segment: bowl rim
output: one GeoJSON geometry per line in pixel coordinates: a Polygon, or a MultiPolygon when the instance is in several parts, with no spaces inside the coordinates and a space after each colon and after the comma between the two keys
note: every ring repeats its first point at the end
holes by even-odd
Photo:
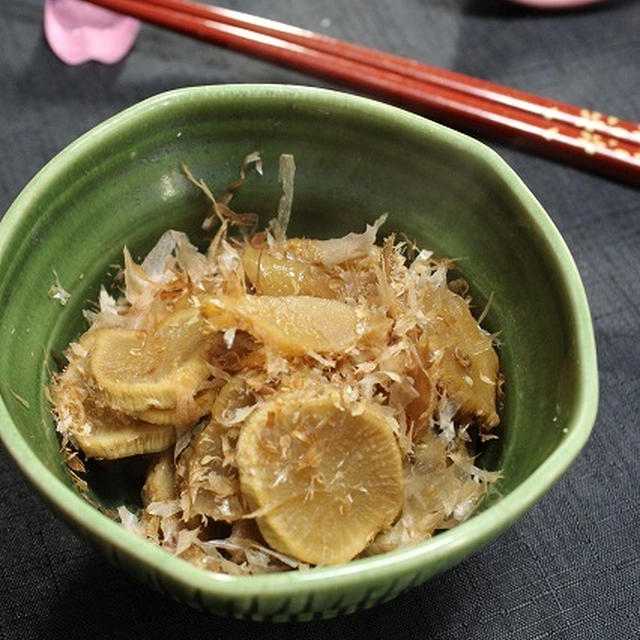
{"type": "Polygon", "coordinates": [[[536,502],[560,477],[582,449],[595,423],[598,400],[598,373],[595,341],[587,297],[575,263],[565,242],[547,213],[518,176],[496,152],[475,139],[402,109],[373,100],[337,91],[296,85],[235,84],[181,88],[155,95],[120,112],[83,134],[54,157],[31,179],[12,204],[0,223],[0,257],[10,248],[12,235],[29,203],[70,166],[77,162],[76,153],[89,151],[119,130],[132,126],[155,109],[171,109],[187,100],[206,101],[283,99],[307,102],[337,112],[357,112],[416,135],[432,137],[463,150],[477,161],[486,163],[518,200],[548,252],[559,280],[558,287],[564,290],[574,333],[575,359],[577,364],[575,408],[570,415],[567,434],[552,453],[521,484],[486,510],[453,528],[416,545],[341,565],[315,568],[311,570],[252,576],[232,576],[208,572],[193,566],[129,532],[94,508],[44,466],[13,423],[4,400],[0,396],[0,438],[21,471],[46,500],[77,528],[87,530],[93,539],[131,556],[144,565],[154,567],[185,588],[224,598],[276,596],[335,590],[337,580],[342,587],[350,587],[420,570],[428,565],[448,566],[447,558],[478,547],[493,539],[536,502]]]}

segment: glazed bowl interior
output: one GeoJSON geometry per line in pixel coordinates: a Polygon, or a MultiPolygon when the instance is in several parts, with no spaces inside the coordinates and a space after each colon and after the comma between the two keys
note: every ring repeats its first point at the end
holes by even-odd
{"type": "MultiPolygon", "coordinates": [[[[455,563],[496,536],[549,488],[580,450],[595,419],[597,388],[595,352],[588,306],[575,264],[554,225],[516,175],[490,150],[471,139],[400,110],[344,94],[298,87],[233,86],[192,88],[161,95],[123,112],[82,137],[47,165],[24,190],[5,217],[0,237],[1,387],[0,428],[6,447],[35,486],[65,519],[129,572],[178,598],[213,611],[242,617],[283,619],[333,615],[382,602],[455,563]],[[100,284],[111,281],[125,245],[140,258],[168,227],[184,231],[203,248],[208,238],[199,226],[209,207],[206,198],[183,177],[182,162],[216,190],[236,179],[243,156],[258,149],[263,156],[264,176],[253,172],[234,200],[234,210],[258,212],[264,222],[275,213],[281,192],[277,177],[279,154],[293,153],[297,167],[290,235],[329,237],[360,230],[383,212],[390,214],[383,231],[404,234],[439,255],[457,259],[457,273],[469,280],[477,314],[491,300],[485,326],[499,334],[501,364],[506,380],[500,439],[485,446],[480,463],[504,473],[476,516],[458,527],[417,546],[338,567],[277,575],[241,578],[206,574],[126,532],[76,495],[63,466],[45,392],[54,350],[59,352],[86,327],[82,312],[97,296],[100,284]],[[72,296],[64,307],[48,296],[55,277],[72,296]]],[[[107,502],[113,498],[98,485],[92,487],[95,500],[107,502]]]]}

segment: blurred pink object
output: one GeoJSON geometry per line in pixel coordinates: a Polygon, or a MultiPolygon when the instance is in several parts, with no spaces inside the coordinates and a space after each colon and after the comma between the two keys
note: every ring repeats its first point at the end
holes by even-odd
{"type": "Polygon", "coordinates": [[[511,0],[511,2],[534,7],[539,8],[556,9],[560,9],[578,7],[605,1],[607,0],[511,0]]]}
{"type": "Polygon", "coordinates": [[[76,65],[92,60],[108,64],[116,63],[126,55],[133,45],[139,32],[139,23],[136,19],[113,12],[80,0],[45,0],[44,17],[45,36],[53,52],[64,62],[71,65],[76,65]]]}

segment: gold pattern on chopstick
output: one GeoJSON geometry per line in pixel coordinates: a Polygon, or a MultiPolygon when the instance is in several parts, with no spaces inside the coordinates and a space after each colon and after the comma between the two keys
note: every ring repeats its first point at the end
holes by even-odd
{"type": "Polygon", "coordinates": [[[543,117],[548,120],[553,120],[557,119],[557,114],[558,116],[559,112],[558,108],[554,106],[555,107],[550,107],[545,109],[543,113],[543,117]]]}
{"type": "Polygon", "coordinates": [[[579,126],[588,132],[593,132],[596,128],[596,123],[602,122],[602,113],[595,111],[591,111],[587,109],[580,109],[580,116],[582,120],[579,126]]]}
{"type": "Polygon", "coordinates": [[[585,153],[590,155],[594,155],[598,149],[606,148],[607,145],[604,139],[600,134],[587,130],[583,130],[580,135],[580,140],[582,140],[585,153]]]}
{"type": "MultiPolygon", "coordinates": [[[[585,153],[589,155],[594,155],[599,151],[605,150],[622,157],[631,157],[640,159],[640,151],[633,153],[626,149],[619,147],[619,140],[612,137],[606,137],[599,133],[587,130],[582,130],[579,136],[575,136],[575,140],[579,143],[585,153]]],[[[549,127],[541,130],[541,135],[548,141],[557,140],[563,135],[558,127],[549,127]]]]}
{"type": "MultiPolygon", "coordinates": [[[[624,149],[618,148],[620,140],[640,145],[640,125],[632,130],[621,125],[618,117],[610,115],[604,115],[598,111],[586,109],[580,109],[575,125],[581,130],[579,138],[586,153],[592,156],[599,149],[607,148],[622,156],[640,157],[639,152],[632,153],[624,149]],[[606,141],[603,135],[607,135],[606,141]]],[[[543,109],[542,116],[548,121],[562,120],[562,115],[558,108],[554,106],[543,109]]],[[[543,131],[544,138],[549,141],[555,139],[561,131],[556,127],[549,127],[543,131]]]]}

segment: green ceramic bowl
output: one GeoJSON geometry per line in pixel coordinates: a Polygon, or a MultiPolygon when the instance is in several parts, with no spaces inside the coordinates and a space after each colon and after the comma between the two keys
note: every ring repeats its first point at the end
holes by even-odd
{"type": "MultiPolygon", "coordinates": [[[[163,593],[210,612],[258,620],[280,620],[328,617],[381,603],[447,569],[497,536],[547,491],[579,453],[594,422],[597,405],[596,356],[588,303],[573,259],[549,217],[513,171],[492,151],[474,140],[402,110],[341,93],[298,87],[274,86],[225,86],[184,89],[154,97],[121,113],[87,133],[52,160],[21,193],[0,224],[0,393],[0,435],[21,470],[50,504],[78,532],[93,542],[112,562],[163,593]],[[292,232],[328,237],[359,229],[383,212],[391,214],[385,230],[405,233],[440,255],[459,258],[459,269],[471,282],[479,309],[493,293],[488,327],[501,332],[501,361],[507,380],[501,440],[485,451],[482,462],[505,472],[497,490],[485,500],[481,512],[454,529],[410,548],[332,568],[257,577],[228,577],[203,572],[127,532],[84,501],[73,489],[63,467],[44,391],[49,376],[45,354],[62,348],[85,327],[81,312],[96,295],[110,265],[120,261],[123,244],[141,257],[167,227],[181,229],[203,242],[199,225],[208,206],[203,196],[183,179],[179,166],[184,163],[216,189],[236,178],[240,159],[256,149],[263,153],[265,176],[252,175],[235,200],[237,210],[259,212],[266,220],[276,210],[280,192],[277,180],[277,159],[282,152],[294,153],[297,165],[292,232]],[[64,307],[48,296],[55,272],[72,297],[64,307]]],[[[108,493],[96,488],[95,499],[108,501],[108,493]]]]}

